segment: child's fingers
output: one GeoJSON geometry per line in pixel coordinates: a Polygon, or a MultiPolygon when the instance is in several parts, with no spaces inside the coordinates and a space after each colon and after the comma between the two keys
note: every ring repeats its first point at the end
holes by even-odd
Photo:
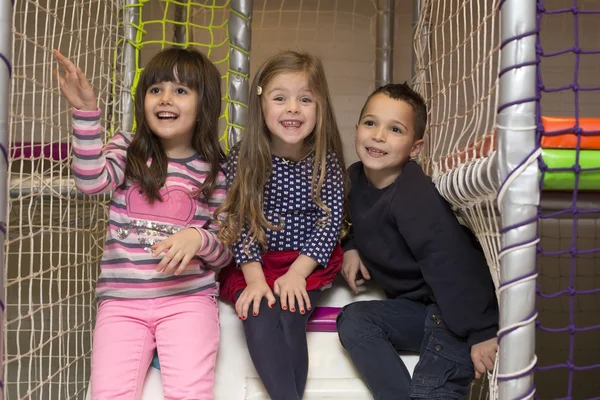
{"type": "Polygon", "coordinates": [[[359,294],[359,292],[356,281],[350,280],[349,282],[348,280],[348,285],[353,292],[353,293],[358,294],[359,294]]]}
{"type": "Polygon", "coordinates": [[[494,363],[495,363],[493,358],[489,356],[485,357],[482,360],[485,366],[486,370],[486,372],[488,371],[492,371],[494,368],[494,363]]]}
{"type": "Polygon", "coordinates": [[[163,257],[157,266],[157,271],[161,271],[165,270],[175,255],[177,253],[175,252],[172,247],[163,257]]]}
{"type": "Polygon", "coordinates": [[[155,257],[159,255],[165,251],[166,250],[171,248],[172,246],[172,242],[169,237],[168,239],[163,240],[158,243],[155,244],[150,247],[153,251],[152,253],[153,257],[155,257]]]}
{"type": "MultiPolygon", "coordinates": [[[[311,310],[312,308],[310,298],[306,290],[302,290],[302,295],[304,299],[304,304],[307,310],[311,310]]],[[[303,311],[302,309],[301,311],[303,311]]]]}
{"type": "Polygon", "coordinates": [[[297,310],[302,314],[304,314],[304,312],[305,308],[303,295],[301,290],[297,290],[295,294],[294,299],[296,302],[297,306],[297,310]]]}
{"type": "Polygon", "coordinates": [[[287,293],[288,307],[290,312],[295,312],[295,295],[293,291],[288,291],[287,293]]]}
{"type": "Polygon", "coordinates": [[[275,280],[273,289],[274,293],[278,295],[279,297],[281,294],[281,289],[278,280],[275,280]]]}
{"type": "MultiPolygon", "coordinates": [[[[175,255],[172,259],[168,266],[168,273],[172,273],[175,274],[178,269],[186,256],[186,254],[184,251],[180,250],[175,255]]],[[[185,265],[184,268],[185,270],[185,265]]]]}
{"type": "Polygon", "coordinates": [[[258,309],[260,306],[260,304],[262,297],[260,294],[256,293],[252,293],[248,298],[248,300],[243,310],[242,319],[245,319],[244,320],[248,318],[250,311],[251,306],[252,308],[252,313],[258,315],[258,310],[256,306],[258,303],[258,309]]]}
{"type": "Polygon", "coordinates": [[[90,87],[89,83],[85,75],[80,68],[77,68],[76,71],[79,83],[81,87],[86,89],[90,87]]]}
{"type": "Polygon", "coordinates": [[[242,292],[235,302],[234,308],[239,318],[241,319],[241,305],[245,296],[244,297],[244,292],[242,292]]]}
{"type": "Polygon", "coordinates": [[[179,275],[185,271],[185,270],[192,258],[188,255],[186,254],[183,256],[178,268],[176,269],[174,273],[175,275],[179,275]]]}
{"type": "MultiPolygon", "coordinates": [[[[286,310],[288,309],[288,302],[287,293],[285,293],[280,290],[278,292],[277,289],[275,293],[279,295],[280,300],[281,304],[281,309],[286,310]]],[[[277,285],[278,286],[276,281],[275,285],[277,285]]]]}
{"type": "Polygon", "coordinates": [[[53,51],[53,54],[57,60],[60,64],[64,65],[67,60],[65,56],[57,50],[55,48],[53,51]]]}
{"type": "Polygon", "coordinates": [[[358,294],[358,289],[356,283],[356,281],[357,269],[352,267],[347,269],[345,274],[344,277],[346,280],[351,290],[356,294],[358,294]]]}
{"type": "Polygon", "coordinates": [[[56,49],[53,50],[53,54],[57,59],[58,61],[63,62],[63,60],[66,60],[66,57],[56,49]]]}
{"type": "Polygon", "coordinates": [[[247,302],[248,296],[243,293],[241,294],[236,303],[236,313],[237,313],[240,320],[242,320],[244,316],[244,310],[248,308],[247,307],[246,302],[247,302]]]}
{"type": "Polygon", "coordinates": [[[57,81],[58,81],[61,88],[64,86],[65,82],[64,78],[61,75],[60,77],[60,73],[58,69],[53,69],[53,74],[57,81]]]}
{"type": "Polygon", "coordinates": [[[180,263],[185,255],[186,254],[182,251],[178,251],[173,257],[170,262],[169,261],[168,268],[169,272],[173,272],[180,263]]]}
{"type": "Polygon", "coordinates": [[[247,318],[247,314],[250,303],[252,300],[252,296],[251,294],[244,291],[238,300],[237,307],[238,314],[239,318],[243,320],[247,318]]]}
{"type": "Polygon", "coordinates": [[[262,301],[262,296],[258,296],[258,295],[254,297],[253,304],[253,316],[258,316],[258,315],[260,311],[260,305],[262,301]]]}
{"type": "Polygon", "coordinates": [[[76,68],[74,64],[57,50],[55,50],[54,53],[55,56],[61,65],[63,69],[66,73],[71,73],[75,72],[76,68]]]}
{"type": "Polygon", "coordinates": [[[265,296],[267,300],[267,302],[270,308],[273,308],[276,302],[276,299],[271,290],[269,290],[265,296]]]}
{"type": "Polygon", "coordinates": [[[481,359],[477,359],[474,363],[474,367],[476,372],[476,375],[482,376],[487,370],[486,366],[484,364],[481,359]]]}
{"type": "Polygon", "coordinates": [[[162,272],[165,274],[169,274],[173,273],[181,257],[179,253],[175,253],[175,254],[164,268],[162,272]]]}
{"type": "Polygon", "coordinates": [[[371,279],[370,274],[368,270],[364,265],[362,261],[359,261],[359,267],[361,274],[365,280],[369,280],[371,279]]]}

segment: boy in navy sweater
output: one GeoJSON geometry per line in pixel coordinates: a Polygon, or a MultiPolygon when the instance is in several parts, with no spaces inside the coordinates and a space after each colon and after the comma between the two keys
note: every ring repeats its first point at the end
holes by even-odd
{"type": "Polygon", "coordinates": [[[427,117],[426,106],[422,98],[406,84],[391,84],[380,88],[370,95],[361,113],[356,130],[356,151],[361,161],[348,168],[351,185],[350,196],[351,235],[344,245],[343,276],[354,291],[366,280],[371,280],[384,289],[389,300],[355,302],[344,307],[337,320],[340,339],[375,399],[464,399],[471,381],[493,368],[497,350],[498,308],[492,280],[481,248],[471,231],[459,224],[451,209],[414,159],[421,152],[427,117]],[[397,351],[420,351],[420,359],[411,378],[397,351]]]}

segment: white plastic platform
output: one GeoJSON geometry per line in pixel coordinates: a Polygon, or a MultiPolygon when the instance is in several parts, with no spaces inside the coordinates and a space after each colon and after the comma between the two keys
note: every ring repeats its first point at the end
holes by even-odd
{"type": "MultiPolygon", "coordinates": [[[[353,366],[351,361],[339,341],[337,332],[309,332],[307,335],[310,361],[307,385],[303,399],[324,399],[371,400],[372,397],[353,366]]],[[[269,398],[254,368],[246,346],[242,325],[231,305],[219,301],[221,339],[216,367],[215,400],[265,400],[269,398]]],[[[372,289],[367,290],[355,297],[340,276],[332,289],[328,289],[317,306],[341,307],[354,301],[380,299],[384,298],[383,292],[372,289]]],[[[163,400],[163,395],[160,371],[150,366],[144,385],[142,400],[163,400]]],[[[418,360],[418,355],[401,355],[411,375],[418,360]]],[[[90,400],[89,389],[86,400],[90,400]]]]}

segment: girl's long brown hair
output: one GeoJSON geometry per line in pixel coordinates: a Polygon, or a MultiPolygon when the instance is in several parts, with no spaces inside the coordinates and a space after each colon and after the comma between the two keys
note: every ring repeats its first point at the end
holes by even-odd
{"type": "Polygon", "coordinates": [[[263,249],[267,249],[267,239],[265,229],[277,230],[282,228],[271,223],[266,219],[263,210],[263,193],[272,169],[272,155],[270,145],[270,134],[264,120],[261,97],[258,93],[258,87],[264,88],[280,73],[303,73],[307,76],[310,89],[316,97],[317,109],[317,121],[313,131],[303,142],[311,151],[313,163],[313,173],[311,185],[312,197],[316,204],[330,216],[331,210],[321,201],[320,194],[327,172],[326,158],[329,152],[335,153],[340,164],[345,190],[347,183],[342,143],[333,111],[324,69],[320,60],[311,54],[292,51],[284,51],[268,59],[258,70],[250,89],[248,109],[248,123],[239,143],[232,151],[237,153],[237,168],[225,201],[216,211],[220,225],[219,238],[225,243],[230,245],[237,240],[244,226],[248,227],[248,236],[243,245],[247,248],[253,242],[258,243],[263,249]]]}
{"type": "Polygon", "coordinates": [[[152,58],[141,73],[135,95],[135,115],[137,130],[127,150],[127,159],[125,171],[126,177],[140,184],[141,190],[149,202],[161,199],[159,190],[165,183],[167,175],[168,157],[160,139],[151,130],[146,120],[144,109],[144,103],[147,92],[152,85],[162,82],[179,82],[194,90],[198,96],[197,121],[192,139],[192,147],[199,155],[201,159],[210,164],[210,171],[199,192],[208,200],[216,186],[217,177],[224,159],[224,154],[219,144],[218,131],[218,124],[221,108],[221,80],[219,71],[205,56],[195,50],[176,48],[170,48],[162,51],[152,58]],[[150,166],[146,165],[149,159],[152,160],[150,166]]]}

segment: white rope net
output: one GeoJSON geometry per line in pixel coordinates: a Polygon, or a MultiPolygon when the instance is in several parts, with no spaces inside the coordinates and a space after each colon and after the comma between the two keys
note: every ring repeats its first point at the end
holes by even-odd
{"type": "MultiPolygon", "coordinates": [[[[498,214],[496,209],[497,171],[495,164],[495,120],[497,105],[496,96],[499,54],[499,19],[496,13],[498,0],[471,1],[467,0],[452,0],[444,1],[424,0],[415,32],[415,47],[417,59],[415,85],[427,102],[429,111],[429,126],[421,161],[424,168],[433,178],[441,194],[451,203],[459,217],[474,231],[481,243],[496,287],[499,280],[498,268],[499,264],[500,239],[498,214]]],[[[489,396],[484,383],[471,389],[471,398],[495,398],[493,379],[489,396]]]]}
{"type": "Polygon", "coordinates": [[[496,172],[494,168],[495,148],[496,83],[498,73],[499,37],[496,11],[498,0],[475,1],[461,0],[442,1],[425,0],[422,5],[421,13],[415,34],[415,47],[417,55],[417,73],[416,86],[424,96],[429,108],[429,127],[425,149],[422,158],[422,165],[433,177],[441,193],[458,209],[458,213],[475,232],[482,242],[493,277],[497,286],[499,239],[495,208],[497,184],[496,172]]]}
{"type": "MultiPolygon", "coordinates": [[[[474,231],[482,243],[492,275],[498,285],[500,238],[496,194],[498,189],[495,144],[499,50],[500,45],[498,8],[500,0],[450,0],[444,1],[424,0],[415,34],[415,47],[417,55],[417,74],[415,85],[424,96],[429,106],[429,129],[422,164],[432,176],[441,194],[454,206],[457,213],[474,231]]],[[[554,292],[567,286],[570,278],[579,287],[593,286],[598,273],[592,266],[597,258],[596,253],[578,257],[576,277],[569,275],[573,256],[551,254],[560,249],[598,247],[598,214],[577,217],[578,234],[573,233],[573,218],[557,215],[553,218],[545,217],[540,224],[541,247],[550,254],[538,258],[539,277],[537,281],[542,292],[554,292]]],[[[546,54],[573,47],[574,42],[574,19],[571,13],[557,13],[556,10],[569,10],[576,3],[581,10],[596,9],[591,3],[566,0],[548,0],[540,3],[553,14],[544,16],[539,34],[546,54]]],[[[584,56],[576,72],[573,55],[567,52],[559,57],[541,58],[540,70],[545,86],[554,88],[570,83],[575,72],[581,86],[597,86],[598,68],[597,55],[584,56]]],[[[543,332],[539,328],[536,332],[536,351],[541,366],[564,361],[569,350],[568,335],[543,332]]],[[[569,315],[566,297],[560,296],[555,299],[537,298],[538,322],[554,327],[562,326],[569,315]]],[[[541,398],[565,396],[569,369],[536,373],[535,382],[541,398]]],[[[575,117],[573,93],[569,90],[550,94],[544,93],[541,98],[542,115],[575,117]]],[[[579,16],[578,46],[587,50],[598,48],[597,14],[579,16]]],[[[598,325],[599,296],[590,295],[578,299],[574,317],[579,324],[598,325]]],[[[577,358],[576,365],[595,365],[598,353],[597,340],[580,334],[573,350],[577,358]]],[[[598,117],[598,97],[595,91],[579,91],[579,117],[598,117]]],[[[542,192],[542,208],[551,210],[564,209],[571,205],[572,193],[542,192]]],[[[587,398],[598,392],[597,382],[584,372],[573,387],[579,395],[587,398]]],[[[587,202],[580,195],[578,207],[596,209],[598,200],[587,202]]],[[[490,398],[495,398],[495,385],[491,384],[490,398]]]]}
{"type": "Polygon", "coordinates": [[[36,1],[16,0],[14,5],[13,28],[13,77],[11,81],[9,182],[7,240],[5,246],[5,293],[6,305],[4,374],[6,399],[56,399],[81,397],[87,386],[92,325],[95,312],[94,284],[97,274],[106,226],[106,206],[104,199],[77,196],[71,179],[70,158],[69,106],[61,95],[52,71],[56,66],[51,50],[58,49],[86,72],[99,98],[104,126],[110,130],[116,129],[118,106],[113,100],[121,97],[111,95],[121,91],[114,83],[119,81],[119,61],[115,51],[118,40],[118,0],[36,1]]]}

